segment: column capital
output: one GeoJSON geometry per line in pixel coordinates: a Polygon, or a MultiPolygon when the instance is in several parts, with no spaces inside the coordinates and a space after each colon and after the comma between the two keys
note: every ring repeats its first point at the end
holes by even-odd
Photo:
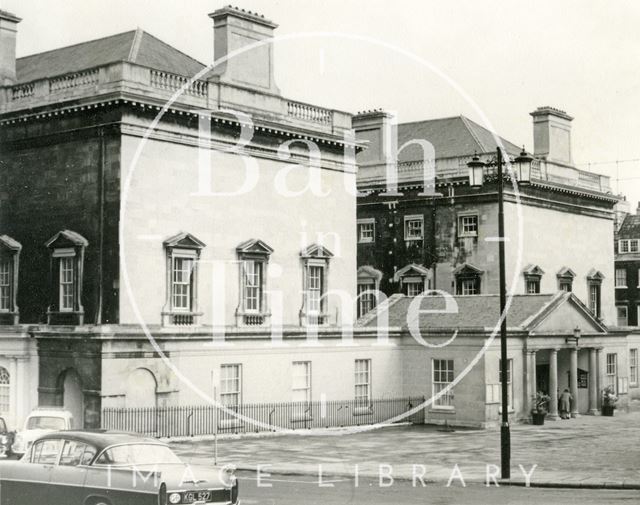
{"type": "Polygon", "coordinates": [[[556,347],[548,349],[553,353],[558,353],[560,350],[560,348],[555,348],[556,347]]]}

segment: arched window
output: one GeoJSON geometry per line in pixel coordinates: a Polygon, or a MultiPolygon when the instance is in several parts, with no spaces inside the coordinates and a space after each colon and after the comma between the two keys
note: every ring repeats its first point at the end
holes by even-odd
{"type": "Polygon", "coordinates": [[[0,367],[0,412],[5,413],[9,412],[11,408],[10,401],[10,375],[7,369],[0,367]]]}

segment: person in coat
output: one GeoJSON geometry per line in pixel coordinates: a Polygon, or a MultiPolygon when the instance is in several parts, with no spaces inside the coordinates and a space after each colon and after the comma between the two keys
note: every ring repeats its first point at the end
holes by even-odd
{"type": "Polygon", "coordinates": [[[571,406],[571,402],[573,398],[568,389],[564,389],[559,398],[560,408],[560,417],[563,419],[569,419],[570,417],[571,406]]]}

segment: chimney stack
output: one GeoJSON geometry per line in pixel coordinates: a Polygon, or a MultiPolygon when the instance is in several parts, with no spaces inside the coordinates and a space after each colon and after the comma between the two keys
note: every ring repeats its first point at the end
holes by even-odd
{"type": "Polygon", "coordinates": [[[534,141],[534,155],[552,161],[573,165],[571,149],[571,121],[574,119],[564,111],[552,107],[546,106],[544,107],[538,107],[535,111],[529,114],[533,117],[534,141]]]}
{"type": "Polygon", "coordinates": [[[214,24],[214,60],[216,61],[245,47],[263,41],[264,43],[253,48],[239,53],[216,66],[213,70],[213,75],[218,77],[220,82],[254,88],[264,91],[279,94],[279,90],[274,81],[273,46],[272,40],[276,24],[264,18],[264,16],[228,5],[209,14],[214,24]]]}
{"type": "Polygon", "coordinates": [[[397,159],[397,122],[395,114],[379,109],[359,112],[352,119],[352,126],[356,136],[356,141],[361,141],[368,142],[368,147],[360,152],[357,156],[357,160],[358,164],[361,168],[366,166],[395,164],[397,159]]]}
{"type": "Polygon", "coordinates": [[[16,80],[16,45],[17,25],[22,19],[6,11],[0,10],[0,86],[6,86],[15,84],[16,80]]]}

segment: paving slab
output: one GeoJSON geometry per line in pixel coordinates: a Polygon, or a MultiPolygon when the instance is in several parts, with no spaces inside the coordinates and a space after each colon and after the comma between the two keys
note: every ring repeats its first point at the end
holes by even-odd
{"type": "MultiPolygon", "coordinates": [[[[473,430],[465,429],[448,432],[439,431],[437,426],[415,425],[385,428],[355,433],[344,430],[218,440],[218,462],[235,464],[240,469],[257,470],[260,465],[264,472],[277,473],[352,477],[356,475],[379,478],[380,474],[390,473],[394,479],[412,479],[424,469],[424,481],[460,482],[455,472],[457,468],[465,482],[486,482],[488,471],[494,474],[500,463],[499,430],[473,430]]],[[[547,423],[543,426],[515,425],[511,428],[512,462],[512,485],[524,485],[526,481],[523,472],[530,472],[535,465],[530,481],[531,486],[629,488],[640,489],[640,411],[627,413],[617,412],[615,417],[588,416],[547,423]]],[[[214,441],[201,439],[174,441],[173,448],[188,462],[212,463],[214,456],[214,441]]]]}

